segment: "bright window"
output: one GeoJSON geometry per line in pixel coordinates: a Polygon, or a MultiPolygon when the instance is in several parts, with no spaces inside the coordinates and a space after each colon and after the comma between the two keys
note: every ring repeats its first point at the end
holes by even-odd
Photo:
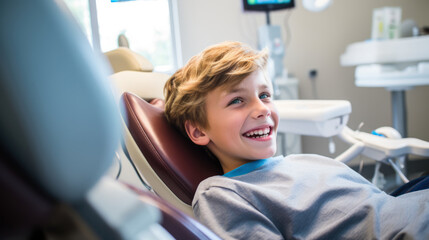
{"type": "Polygon", "coordinates": [[[127,38],[130,49],[146,57],[155,66],[155,71],[171,73],[178,69],[179,49],[174,46],[178,39],[173,33],[176,26],[172,26],[173,15],[171,12],[173,0],[150,0],[128,1],[94,0],[64,0],[78,20],[91,41],[91,20],[89,12],[93,13],[94,10],[89,11],[89,5],[96,6],[97,24],[92,24],[93,28],[98,25],[97,33],[99,37],[99,43],[93,43],[93,46],[100,46],[101,52],[106,52],[114,49],[118,47],[118,38],[122,33],[127,38]]]}

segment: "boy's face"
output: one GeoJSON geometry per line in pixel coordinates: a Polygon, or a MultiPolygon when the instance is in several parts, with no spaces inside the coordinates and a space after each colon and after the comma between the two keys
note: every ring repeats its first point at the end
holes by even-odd
{"type": "Polygon", "coordinates": [[[202,131],[209,139],[207,146],[219,159],[225,173],[250,161],[268,158],[274,155],[276,148],[276,134],[279,120],[277,110],[272,101],[272,91],[271,84],[268,84],[264,74],[262,70],[257,70],[247,77],[239,84],[230,89],[218,88],[208,93],[206,101],[206,107],[209,129],[202,131]]]}

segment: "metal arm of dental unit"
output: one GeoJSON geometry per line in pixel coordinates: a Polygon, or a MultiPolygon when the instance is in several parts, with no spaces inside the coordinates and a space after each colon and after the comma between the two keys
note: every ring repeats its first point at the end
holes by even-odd
{"type": "Polygon", "coordinates": [[[414,138],[402,138],[396,139],[385,137],[358,131],[354,131],[346,126],[351,110],[351,106],[350,102],[342,100],[275,100],[280,116],[279,132],[293,133],[295,134],[325,137],[337,136],[345,142],[351,145],[348,149],[334,159],[346,163],[361,154],[377,161],[386,163],[391,165],[405,183],[409,181],[401,171],[399,167],[390,159],[401,157],[410,154],[429,157],[429,142],[414,138]]]}
{"type": "Polygon", "coordinates": [[[347,143],[352,145],[351,147],[337,157],[335,159],[346,163],[360,154],[381,162],[391,165],[392,167],[404,182],[408,182],[408,180],[402,172],[399,166],[391,159],[399,158],[410,154],[428,157],[429,155],[429,142],[414,138],[407,138],[393,139],[358,131],[354,131],[345,126],[338,137],[347,143]]]}
{"type": "Polygon", "coordinates": [[[411,154],[428,157],[429,155],[429,142],[414,138],[407,138],[395,139],[387,138],[363,132],[355,131],[345,126],[338,137],[344,141],[352,145],[348,150],[336,158],[338,161],[347,162],[351,160],[353,154],[362,154],[375,160],[386,162],[388,158],[396,158],[407,154],[411,154]],[[350,150],[350,154],[345,154],[345,153],[350,150]]]}

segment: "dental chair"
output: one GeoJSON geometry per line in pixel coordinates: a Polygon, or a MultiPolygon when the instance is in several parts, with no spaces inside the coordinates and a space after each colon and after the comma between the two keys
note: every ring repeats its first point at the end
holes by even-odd
{"type": "MultiPolygon", "coordinates": [[[[167,122],[163,114],[164,101],[163,88],[169,77],[167,74],[155,72],[143,72],[130,67],[121,67],[122,71],[116,72],[110,76],[116,91],[117,101],[122,110],[123,140],[122,146],[118,151],[121,170],[117,175],[120,181],[123,175],[130,174],[130,170],[126,171],[127,163],[131,164],[131,174],[136,174],[141,184],[125,180],[138,189],[142,189],[141,185],[154,192],[175,207],[192,217],[193,215],[191,207],[193,196],[199,183],[206,178],[213,175],[222,174],[221,165],[216,161],[211,159],[204,149],[196,146],[181,134],[167,122]],[[119,153],[123,151],[124,155],[119,153]]],[[[118,59],[123,59],[125,63],[137,62],[144,57],[132,52],[128,49],[119,48],[113,51],[118,59]]],[[[119,69],[114,61],[110,61],[113,68],[119,69]]],[[[106,56],[112,54],[108,52],[106,56]]]]}
{"type": "Polygon", "coordinates": [[[0,53],[3,60],[0,65],[0,158],[0,189],[2,193],[0,200],[0,239],[191,239],[218,239],[213,233],[150,192],[138,190],[114,180],[106,174],[112,163],[120,138],[120,117],[109,82],[107,64],[95,55],[82,33],[60,1],[45,0],[35,1],[0,1],[0,53]]]}
{"type": "MultiPolygon", "coordinates": [[[[122,109],[123,142],[117,151],[119,167],[112,172],[119,180],[127,183],[138,189],[147,189],[155,193],[168,202],[188,215],[193,217],[191,202],[198,183],[207,176],[200,176],[197,181],[193,180],[198,173],[195,176],[192,160],[202,156],[201,160],[206,158],[205,153],[194,147],[189,143],[184,144],[179,133],[166,122],[162,115],[162,111],[164,103],[163,88],[169,77],[167,74],[150,71],[141,71],[130,65],[126,66],[127,63],[139,62],[143,57],[128,49],[119,48],[106,53],[113,69],[121,69],[110,76],[115,90],[116,101],[122,109]],[[154,112],[146,117],[142,112],[144,107],[154,112]],[[148,162],[146,153],[159,158],[148,162]],[[121,61],[112,61],[112,52],[114,53],[116,59],[124,60],[125,64],[119,63],[121,61]],[[145,122],[151,122],[150,128],[146,127],[145,122]],[[129,175],[135,175],[138,177],[133,179],[129,175]],[[139,121],[143,121],[144,127],[142,125],[139,121]],[[163,134],[158,133],[160,130],[163,134]]],[[[199,161],[200,163],[194,166],[202,166],[203,161],[199,161]]],[[[219,169],[216,165],[215,169],[219,169]]]]}
{"type": "Polygon", "coordinates": [[[193,216],[191,205],[193,196],[199,183],[207,177],[223,173],[220,164],[216,161],[212,160],[202,148],[196,146],[181,134],[173,127],[169,125],[163,114],[164,101],[163,88],[169,77],[167,74],[150,71],[141,71],[133,65],[127,63],[148,62],[144,57],[126,48],[120,48],[104,53],[108,58],[113,69],[121,69],[110,76],[116,91],[117,101],[122,109],[123,141],[123,146],[118,149],[119,163],[121,171],[113,175],[118,175],[118,179],[129,183],[138,189],[142,189],[142,186],[154,192],[172,205],[188,215],[193,216]],[[121,176],[131,173],[137,175],[141,184],[125,180],[121,176]],[[129,162],[132,170],[127,169],[129,162]]]}
{"type": "Polygon", "coordinates": [[[137,167],[137,174],[141,174],[145,178],[156,193],[176,207],[193,217],[191,206],[193,197],[199,183],[210,176],[224,174],[218,161],[211,158],[203,148],[194,144],[177,130],[167,122],[162,108],[151,104],[133,93],[126,92],[121,96],[121,101],[124,108],[123,118],[128,119],[125,131],[125,146],[131,159],[137,167]]]}

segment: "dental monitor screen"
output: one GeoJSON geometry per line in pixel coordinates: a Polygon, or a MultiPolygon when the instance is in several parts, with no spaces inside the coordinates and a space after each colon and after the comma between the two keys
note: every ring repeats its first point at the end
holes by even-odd
{"type": "Polygon", "coordinates": [[[268,11],[279,10],[288,8],[292,8],[295,6],[294,1],[295,0],[243,0],[243,6],[245,11],[268,11]]]}

